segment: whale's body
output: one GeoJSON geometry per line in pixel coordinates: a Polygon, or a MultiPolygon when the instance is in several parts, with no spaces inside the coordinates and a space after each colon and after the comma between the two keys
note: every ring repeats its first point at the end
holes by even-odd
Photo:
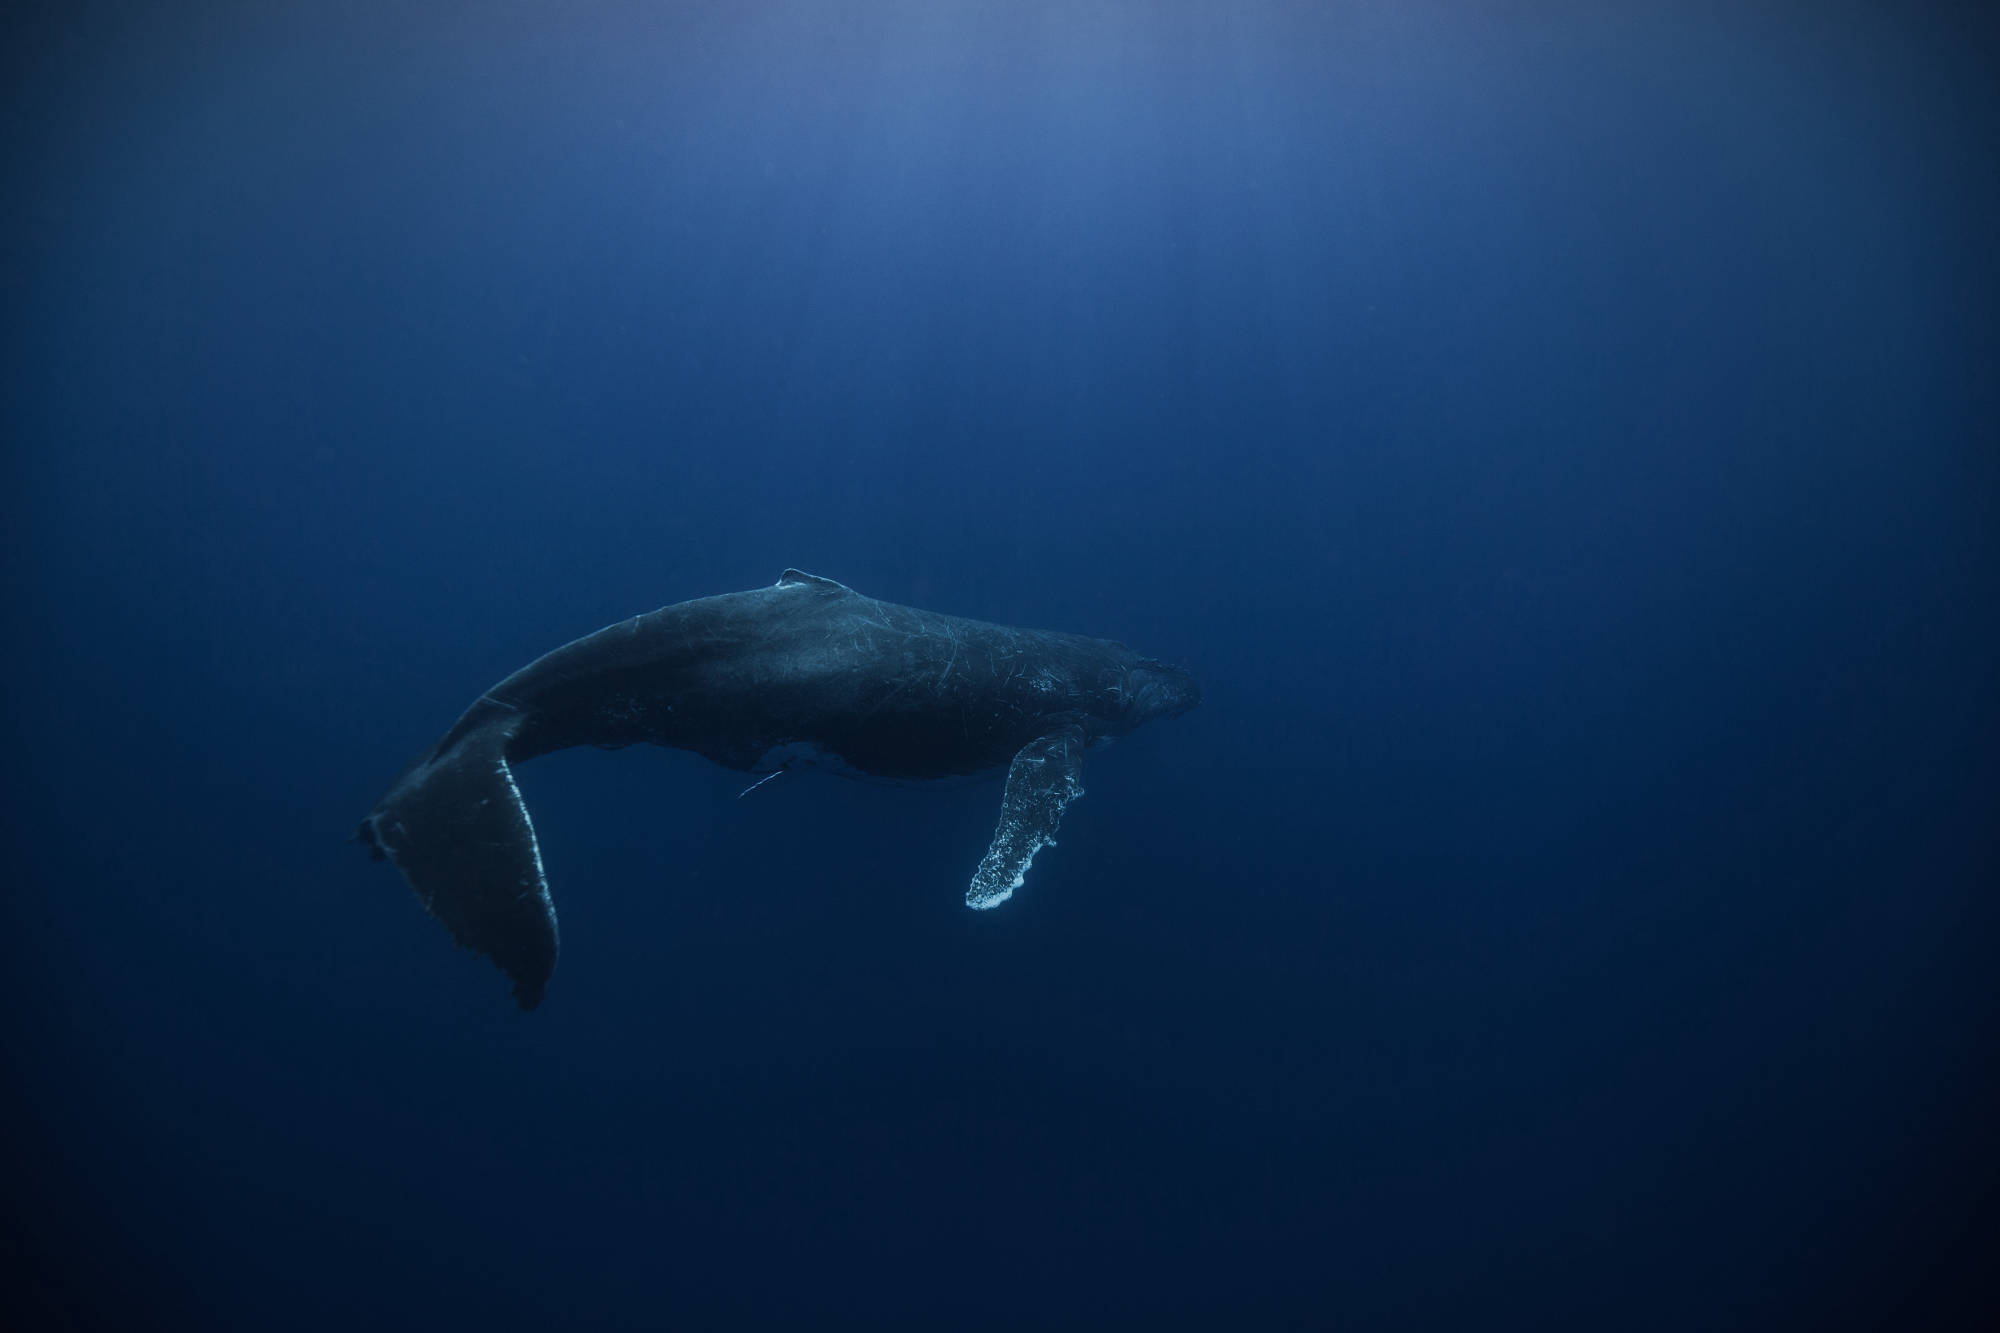
{"type": "Polygon", "coordinates": [[[1008,768],[999,826],[967,893],[969,906],[990,908],[1009,897],[1077,794],[1083,754],[1092,744],[1194,706],[1200,691],[1186,671],[1138,655],[1118,642],[962,619],[871,599],[831,580],[788,569],[775,586],[677,603],[608,627],[541,656],[479,697],[438,743],[401,775],[362,824],[358,837],[401,869],[418,896],[460,943],[487,954],[506,972],[524,1009],[538,1005],[558,954],[556,920],[531,823],[512,776],[512,765],[562,748],[649,743],[694,751],[728,768],[756,773],[809,764],[860,777],[925,782],[1008,768]]]}

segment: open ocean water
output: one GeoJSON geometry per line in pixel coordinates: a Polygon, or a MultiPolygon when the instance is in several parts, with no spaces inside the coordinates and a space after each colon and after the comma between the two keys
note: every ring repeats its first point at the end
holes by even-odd
{"type": "Polygon", "coordinates": [[[5,1318],[10,1329],[1987,1329],[1997,1314],[1995,886],[2000,886],[2000,49],[1975,6],[1443,0],[136,3],[16,4],[0,22],[7,795],[5,1318]],[[748,779],[678,750],[566,751],[520,769],[563,927],[562,964],[532,1015],[348,837],[399,769],[489,684],[559,643],[667,602],[770,584],[790,565],[924,609],[1119,639],[1197,673],[1203,704],[1092,754],[1059,839],[1004,908],[968,912],[962,894],[994,828],[999,782],[928,791],[790,774],[738,800],[748,779]]]}

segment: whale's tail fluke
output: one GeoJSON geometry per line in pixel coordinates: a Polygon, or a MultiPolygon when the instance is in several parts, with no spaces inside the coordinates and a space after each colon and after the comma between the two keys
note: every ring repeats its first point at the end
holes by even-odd
{"type": "Polygon", "coordinates": [[[448,927],[457,943],[491,958],[514,983],[514,994],[524,1010],[537,1007],[553,969],[558,949],[557,925],[532,825],[505,757],[515,718],[498,716],[482,726],[454,730],[443,745],[407,770],[363,823],[356,838],[397,866],[431,914],[448,927]]]}

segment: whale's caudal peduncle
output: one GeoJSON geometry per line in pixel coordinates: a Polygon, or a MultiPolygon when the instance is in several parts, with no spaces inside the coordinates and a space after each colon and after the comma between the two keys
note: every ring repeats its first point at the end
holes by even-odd
{"type": "Polygon", "coordinates": [[[357,838],[401,870],[427,909],[465,946],[489,955],[509,977],[524,1009],[538,1005],[558,954],[557,926],[535,836],[511,765],[562,748],[646,743],[692,750],[726,767],[758,774],[811,765],[858,777],[926,781],[1007,769],[999,826],[966,894],[972,908],[996,907],[1020,887],[1036,851],[1051,844],[1064,810],[1079,794],[1083,756],[1091,745],[1195,706],[1200,690],[1186,670],[1139,656],[1118,642],[956,618],[867,598],[831,580],[788,569],[775,586],[679,603],[620,622],[548,653],[482,694],[433,748],[405,770],[362,824],[357,838]]]}

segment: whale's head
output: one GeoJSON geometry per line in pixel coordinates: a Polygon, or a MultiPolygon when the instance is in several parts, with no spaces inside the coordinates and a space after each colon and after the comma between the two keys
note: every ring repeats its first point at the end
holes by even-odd
{"type": "Polygon", "coordinates": [[[1126,727],[1135,727],[1154,718],[1177,716],[1195,707],[1201,700],[1201,689],[1193,675],[1186,669],[1152,659],[1142,659],[1126,670],[1121,693],[1126,727]]]}

